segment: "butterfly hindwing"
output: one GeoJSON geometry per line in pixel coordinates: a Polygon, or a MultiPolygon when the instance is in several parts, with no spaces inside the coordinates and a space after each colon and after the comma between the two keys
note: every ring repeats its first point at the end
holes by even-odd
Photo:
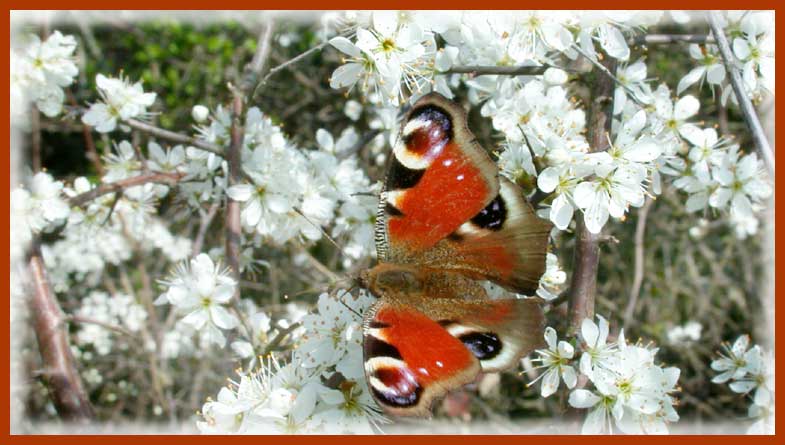
{"type": "Polygon", "coordinates": [[[465,112],[460,106],[438,94],[432,93],[421,98],[409,113],[393,151],[381,199],[377,221],[377,249],[381,260],[391,262],[411,262],[420,253],[432,247],[482,210],[498,193],[498,170],[485,151],[476,141],[466,124],[465,112]]]}
{"type": "Polygon", "coordinates": [[[398,415],[428,415],[432,401],[473,380],[479,372],[495,372],[514,366],[521,357],[541,345],[544,319],[538,299],[468,300],[451,298],[415,299],[402,295],[397,298],[383,298],[368,312],[364,324],[364,366],[370,389],[376,401],[389,412],[398,415]]]}
{"type": "Polygon", "coordinates": [[[536,298],[526,299],[474,300],[446,298],[415,299],[411,305],[436,321],[453,336],[462,342],[475,356],[480,362],[483,372],[495,372],[515,366],[519,359],[541,345],[544,326],[544,317],[540,300],[536,298]]]}
{"type": "Polygon", "coordinates": [[[479,362],[471,352],[442,326],[410,305],[382,298],[368,313],[364,322],[364,365],[369,387],[375,399],[389,413],[405,416],[417,415],[426,417],[429,413],[432,401],[443,396],[449,391],[472,381],[481,370],[479,362]]]}
{"type": "Polygon", "coordinates": [[[500,177],[500,193],[477,215],[460,226],[444,243],[450,246],[446,249],[456,252],[451,258],[450,268],[459,270],[464,269],[471,274],[477,274],[515,292],[532,295],[538,287],[540,278],[545,271],[547,246],[551,224],[537,216],[531,204],[527,201],[519,187],[505,178],[500,177]]]}

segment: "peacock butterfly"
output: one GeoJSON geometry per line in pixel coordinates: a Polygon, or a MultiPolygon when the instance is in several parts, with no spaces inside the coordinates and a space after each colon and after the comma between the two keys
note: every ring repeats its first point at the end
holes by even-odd
{"type": "Polygon", "coordinates": [[[387,412],[397,415],[429,415],[431,402],[450,391],[470,382],[481,372],[499,371],[510,367],[541,343],[544,319],[538,298],[490,300],[479,280],[489,280],[517,293],[534,294],[544,269],[550,223],[538,218],[520,188],[498,174],[498,168],[468,129],[465,112],[459,105],[434,92],[418,99],[406,117],[391,158],[379,205],[376,226],[376,242],[379,264],[360,274],[359,282],[379,299],[365,314],[363,325],[364,368],[370,390],[376,400],[387,412]]]}

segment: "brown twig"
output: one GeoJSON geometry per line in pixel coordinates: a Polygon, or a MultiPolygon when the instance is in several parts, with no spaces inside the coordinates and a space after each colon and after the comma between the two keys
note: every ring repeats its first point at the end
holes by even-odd
{"type": "Polygon", "coordinates": [[[206,151],[214,153],[221,156],[225,155],[223,148],[199,139],[183,134],[170,131],[155,126],[135,119],[128,119],[123,122],[131,127],[151,135],[174,142],[179,143],[187,144],[206,151]]]}
{"type": "MultiPolygon", "coordinates": [[[[241,155],[244,139],[244,129],[242,121],[244,110],[244,102],[247,94],[254,86],[258,77],[265,68],[270,52],[272,37],[273,25],[271,21],[260,35],[257,50],[251,62],[245,67],[242,80],[238,88],[232,88],[233,93],[232,108],[231,143],[226,155],[226,159],[228,166],[228,187],[239,184],[243,176],[241,161],[241,155]]],[[[225,219],[225,258],[238,284],[241,277],[239,259],[241,251],[241,218],[240,203],[227,196],[225,219]]],[[[247,319],[238,304],[240,295],[239,285],[232,300],[232,306],[246,332],[248,339],[252,340],[253,331],[247,319]]]]}
{"type": "Polygon", "coordinates": [[[773,152],[761,125],[754,107],[746,92],[739,70],[733,62],[733,56],[727,39],[722,28],[719,23],[718,13],[711,11],[708,14],[709,23],[716,40],[719,51],[723,61],[740,108],[754,140],[756,148],[760,154],[767,168],[769,175],[772,179],[775,177],[775,161],[773,152]]]}
{"type": "Polygon", "coordinates": [[[118,333],[128,337],[136,341],[142,341],[136,334],[121,326],[86,317],[77,315],[64,316],[65,321],[80,324],[92,324],[118,333]]]}
{"type": "Polygon", "coordinates": [[[88,421],[94,417],[94,413],[72,355],[65,325],[65,317],[51,288],[38,241],[34,240],[30,248],[28,262],[31,281],[31,295],[29,300],[34,328],[45,372],[43,376],[46,382],[55,407],[62,419],[74,421],[88,421]]]}
{"type": "MultiPolygon", "coordinates": [[[[599,244],[600,234],[593,234],[586,227],[582,218],[577,218],[576,224],[575,247],[573,259],[573,272],[571,282],[568,318],[570,329],[572,333],[576,332],[584,319],[593,317],[597,286],[597,272],[599,260],[599,244]]],[[[613,111],[614,80],[612,75],[597,76],[595,82],[591,89],[592,93],[589,114],[588,136],[591,152],[597,152],[606,151],[609,147],[609,140],[607,136],[611,130],[613,111]]],[[[612,73],[616,67],[616,58],[606,57],[600,63],[603,67],[602,72],[612,73]]]]}
{"type": "MultiPolygon", "coordinates": [[[[272,36],[275,27],[274,22],[270,20],[264,30],[260,35],[257,42],[257,50],[254,55],[252,61],[245,67],[242,81],[240,85],[243,94],[247,94],[251,92],[255,93],[257,88],[257,81],[269,60],[271,50],[272,36]]],[[[270,73],[262,80],[261,84],[269,77],[270,73]]]]}
{"type": "Polygon", "coordinates": [[[206,213],[202,215],[197,233],[192,246],[192,255],[195,256],[201,252],[205,237],[208,229],[220,206],[219,202],[216,201],[211,205],[206,213]]]}
{"type": "Polygon", "coordinates": [[[440,74],[469,74],[473,76],[486,75],[542,75],[551,66],[455,66],[440,74]]]}
{"type": "Polygon", "coordinates": [[[645,248],[644,243],[647,218],[651,207],[654,202],[652,198],[647,198],[646,201],[639,211],[634,240],[635,250],[634,276],[627,305],[624,313],[623,328],[626,329],[631,321],[635,311],[641,288],[644,276],[645,264],[644,256],[645,252],[645,248]]]}
{"type": "Polygon", "coordinates": [[[278,327],[279,331],[277,335],[272,339],[268,343],[262,351],[259,357],[265,357],[273,351],[285,338],[285,337],[302,325],[299,323],[294,323],[289,326],[285,328],[278,327]]]}
{"type": "MultiPolygon", "coordinates": [[[[91,127],[82,123],[81,128],[85,142],[86,152],[87,150],[86,156],[92,163],[98,175],[103,177],[104,169],[100,157],[98,154],[93,136],[91,131],[91,127]]],[[[65,90],[69,103],[74,107],[79,107],[76,99],[70,89],[65,90]]]]}
{"type": "Polygon", "coordinates": [[[70,198],[68,202],[70,206],[81,206],[101,196],[112,193],[121,193],[128,188],[141,185],[148,183],[158,183],[162,184],[173,185],[183,178],[183,173],[174,173],[154,172],[149,174],[136,176],[118,181],[101,185],[91,190],[70,198]]]}

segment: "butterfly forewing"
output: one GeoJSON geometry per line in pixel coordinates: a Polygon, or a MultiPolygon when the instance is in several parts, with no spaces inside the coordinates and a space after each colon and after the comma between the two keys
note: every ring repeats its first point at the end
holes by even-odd
{"type": "Polygon", "coordinates": [[[399,263],[416,261],[419,255],[456,230],[459,226],[482,210],[498,193],[498,170],[466,126],[465,112],[460,106],[435,93],[425,96],[416,103],[405,121],[391,158],[377,220],[377,248],[380,260],[399,263]]]}

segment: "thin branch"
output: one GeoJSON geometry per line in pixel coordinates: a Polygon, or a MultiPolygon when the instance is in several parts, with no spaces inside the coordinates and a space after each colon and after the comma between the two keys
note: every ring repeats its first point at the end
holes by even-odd
{"type": "MultiPolygon", "coordinates": [[[[227,195],[225,218],[225,255],[228,264],[239,283],[240,269],[239,260],[241,245],[241,215],[240,202],[233,199],[227,195]]],[[[235,93],[232,106],[231,144],[227,153],[228,173],[228,188],[240,183],[242,177],[241,172],[241,153],[244,136],[244,131],[241,119],[243,111],[243,98],[239,93],[235,93]]]]}
{"type": "Polygon", "coordinates": [[[732,86],[744,118],[751,132],[757,149],[766,164],[770,178],[775,178],[775,161],[773,152],[758,118],[757,114],[753,105],[745,90],[741,76],[737,68],[733,62],[733,56],[727,39],[722,28],[719,23],[718,13],[711,11],[708,14],[709,24],[716,39],[720,54],[724,62],[725,67],[730,77],[730,82],[732,86]]]}
{"type": "Polygon", "coordinates": [[[294,323],[289,326],[283,329],[280,325],[278,327],[279,331],[277,335],[272,339],[268,343],[262,351],[259,357],[265,357],[273,351],[285,338],[285,337],[302,325],[299,323],[294,323]]]}
{"type": "Polygon", "coordinates": [[[542,75],[551,66],[453,66],[451,69],[438,74],[469,74],[473,76],[486,75],[542,75]]]}
{"type": "Polygon", "coordinates": [[[264,30],[260,35],[257,42],[257,50],[254,55],[252,61],[245,67],[242,81],[240,87],[244,94],[252,91],[255,94],[258,87],[257,80],[268,62],[271,50],[272,36],[274,29],[274,22],[270,20],[264,30]]]}
{"type": "MultiPolygon", "coordinates": [[[[570,332],[575,334],[584,319],[593,317],[597,287],[597,273],[599,261],[599,242],[602,235],[591,233],[586,227],[583,218],[577,218],[576,224],[575,247],[573,259],[573,272],[569,294],[570,296],[568,312],[570,332]]],[[[591,87],[592,95],[589,114],[588,136],[591,152],[597,152],[606,151],[609,147],[609,139],[607,135],[611,130],[613,107],[614,84],[612,76],[597,76],[594,83],[591,87]]],[[[603,72],[609,73],[615,70],[617,60],[607,56],[601,63],[603,72]]]]}
{"type": "Polygon", "coordinates": [[[154,172],[146,175],[141,175],[114,182],[101,185],[91,190],[70,198],[68,202],[70,206],[81,206],[101,196],[112,193],[120,193],[128,188],[141,185],[148,183],[155,183],[173,185],[177,183],[184,175],[180,173],[174,173],[154,172]]]}
{"type": "Polygon", "coordinates": [[[201,251],[207,231],[220,206],[218,200],[217,202],[212,203],[207,212],[203,214],[200,220],[200,224],[196,236],[192,245],[192,255],[197,256],[201,251]]]}
{"type": "Polygon", "coordinates": [[[31,284],[29,303],[35,332],[45,372],[44,377],[57,412],[65,420],[86,421],[95,417],[72,354],[64,321],[64,315],[51,288],[38,241],[34,240],[30,248],[28,262],[31,284]]]}
{"type": "MultiPolygon", "coordinates": [[[[86,124],[82,123],[81,128],[85,142],[85,146],[87,151],[86,156],[92,163],[99,177],[104,175],[104,169],[100,157],[98,154],[90,126],[86,124]]],[[[65,91],[69,102],[74,108],[78,108],[78,104],[71,90],[67,88],[65,91]]]]}
{"type": "Polygon", "coordinates": [[[75,315],[65,316],[65,321],[80,324],[93,324],[118,333],[128,337],[136,341],[141,341],[138,335],[121,326],[108,323],[98,320],[92,318],[75,315]]]}
{"type": "MultiPolygon", "coordinates": [[[[233,92],[232,109],[232,122],[230,131],[231,143],[226,155],[226,159],[228,166],[228,187],[238,184],[244,176],[241,161],[241,153],[244,141],[244,127],[242,122],[245,96],[254,85],[258,77],[264,69],[269,57],[272,39],[273,23],[269,22],[261,36],[253,59],[244,69],[243,80],[238,88],[231,88],[233,92]]],[[[225,257],[237,283],[241,281],[241,276],[239,260],[241,249],[242,236],[240,203],[227,195],[225,218],[225,257]]],[[[240,290],[238,286],[232,299],[232,306],[253,346],[253,329],[239,306],[240,290]]]]}
{"type": "Polygon", "coordinates": [[[325,265],[311,254],[307,249],[303,247],[301,251],[312,266],[330,280],[331,284],[337,282],[341,279],[338,275],[333,272],[325,265]]]}
{"type": "Polygon", "coordinates": [[[657,44],[688,43],[707,44],[711,44],[715,43],[714,39],[704,34],[643,34],[629,40],[627,43],[631,45],[640,44],[650,45],[657,44]]]}
{"type": "MultiPolygon", "coordinates": [[[[613,63],[613,69],[610,69],[603,64],[593,58],[588,54],[577,44],[573,44],[572,47],[598,69],[601,71],[615,83],[624,90],[630,98],[640,106],[644,107],[648,104],[643,103],[637,96],[635,92],[614,75],[616,62],[613,63]]],[[[605,59],[612,58],[612,57],[606,55],[605,59]]],[[[611,95],[614,93],[611,90],[611,95]]]]}
{"type": "Polygon", "coordinates": [[[634,276],[627,305],[624,313],[623,324],[623,328],[627,328],[632,320],[640,293],[641,288],[644,276],[645,262],[644,254],[645,252],[645,233],[647,218],[654,200],[648,197],[646,201],[639,211],[634,240],[635,250],[634,276]]]}
{"type": "Polygon", "coordinates": [[[329,44],[329,40],[322,43],[307,50],[291,59],[276,66],[270,69],[260,82],[258,87],[266,84],[271,77],[281,71],[290,67],[311,55],[325,48],[329,44]]]}
{"type": "Polygon", "coordinates": [[[135,119],[128,119],[123,122],[131,127],[159,138],[168,140],[172,142],[187,144],[206,151],[214,153],[221,156],[225,156],[225,151],[223,148],[205,141],[183,134],[170,131],[155,126],[135,119]]]}

